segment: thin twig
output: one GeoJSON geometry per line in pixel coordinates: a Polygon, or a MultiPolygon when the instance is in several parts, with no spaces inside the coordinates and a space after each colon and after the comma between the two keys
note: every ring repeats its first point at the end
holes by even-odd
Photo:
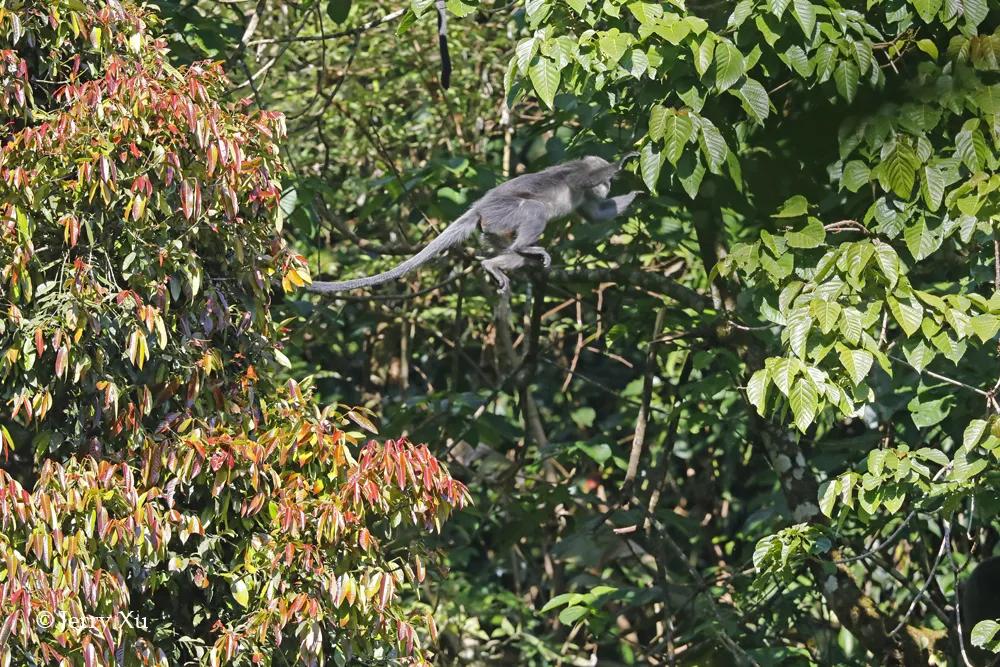
{"type": "Polygon", "coordinates": [[[380,18],[372,20],[355,28],[335,33],[324,35],[303,36],[287,38],[275,38],[258,40],[250,43],[249,46],[256,46],[290,42],[302,42],[321,41],[349,36],[355,36],[394,20],[402,16],[408,10],[404,9],[400,9],[390,13],[380,18]]]}
{"type": "Polygon", "coordinates": [[[925,369],[921,371],[917,369],[904,360],[894,355],[888,355],[889,358],[906,365],[921,374],[925,374],[931,377],[939,380],[974,392],[985,397],[991,397],[989,392],[967,384],[958,380],[925,369]]]}
{"type": "Polygon", "coordinates": [[[657,313],[650,342],[647,350],[644,373],[641,405],[638,414],[627,468],[622,487],[623,501],[629,502],[637,473],[644,445],[650,405],[652,396],[652,388],[656,367],[657,340],[664,323],[666,314],[666,307],[660,307],[657,313]]]}
{"type": "Polygon", "coordinates": [[[941,559],[947,548],[947,543],[948,535],[946,533],[942,540],[937,554],[923,587],[920,590],[917,595],[915,595],[902,619],[899,622],[889,633],[890,637],[898,633],[904,627],[914,611],[917,605],[929,589],[934,580],[934,576],[941,559]]]}

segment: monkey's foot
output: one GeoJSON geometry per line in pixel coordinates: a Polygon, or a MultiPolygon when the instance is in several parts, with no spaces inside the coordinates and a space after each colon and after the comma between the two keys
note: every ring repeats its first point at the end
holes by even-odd
{"type": "Polygon", "coordinates": [[[518,251],[521,255],[528,255],[540,257],[543,267],[546,269],[550,269],[552,263],[552,259],[549,253],[544,249],[539,246],[528,246],[530,247],[523,248],[518,251]]]}

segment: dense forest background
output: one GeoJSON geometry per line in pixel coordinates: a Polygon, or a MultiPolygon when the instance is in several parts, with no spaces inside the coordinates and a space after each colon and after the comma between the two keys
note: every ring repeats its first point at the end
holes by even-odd
{"type": "MultiPolygon", "coordinates": [[[[204,547],[136,546],[103,561],[133,594],[114,603],[152,613],[140,600],[149,590],[198,595],[198,611],[160,619],[177,625],[127,655],[95,633],[53,635],[68,664],[294,663],[584,665],[980,665],[998,645],[997,603],[961,596],[959,582],[997,549],[1000,500],[1000,172],[1000,10],[987,0],[742,0],[738,2],[577,0],[447,1],[452,80],[442,88],[435,3],[390,4],[345,0],[155,0],[141,30],[157,37],[164,79],[216,67],[227,74],[194,102],[240,103],[224,123],[244,149],[261,179],[249,202],[273,201],[273,210],[244,228],[220,223],[219,240],[178,246],[203,260],[206,284],[262,270],[246,321],[233,333],[204,333],[220,350],[214,378],[259,361],[259,395],[225,400],[225,412],[244,415],[209,444],[266,440],[304,442],[302,428],[320,433],[318,450],[281,449],[282,500],[253,527],[247,519],[265,507],[253,454],[243,476],[218,477],[221,454],[177,471],[199,525],[183,525],[204,547]],[[517,273],[508,318],[472,243],[383,288],[319,297],[304,289],[311,280],[339,280],[378,273],[414,253],[490,188],[512,176],[590,154],[615,159],[634,149],[640,154],[614,182],[615,192],[642,191],[626,218],[603,223],[571,218],[549,226],[545,238],[554,266],[517,273]],[[288,597],[274,647],[271,599],[315,568],[341,568],[316,598],[288,597]],[[347,513],[348,551],[325,552],[297,532],[298,502],[322,538],[347,513]],[[354,454],[321,450],[329,419],[345,439],[354,454]],[[251,479],[239,519],[224,487],[251,479]],[[308,501],[352,483],[335,512],[308,501]],[[281,563],[281,585],[265,577],[264,543],[281,563]],[[329,461],[372,475],[368,487],[349,472],[325,477],[329,461]],[[219,510],[232,516],[216,536],[209,525],[219,510]],[[422,490],[413,469],[436,475],[422,490]],[[281,395],[258,415],[259,397],[281,395]],[[201,586],[218,571],[227,584],[201,586]],[[378,500],[362,515],[360,495],[378,500]]],[[[81,425],[60,445],[17,410],[40,380],[7,354],[19,383],[5,388],[8,467],[25,487],[66,484],[41,462],[48,457],[148,461],[159,395],[125,444],[81,425]]],[[[49,572],[43,546],[23,519],[4,551],[49,572]]],[[[67,27],[85,49],[139,51],[118,25],[104,34],[67,27]]],[[[3,48],[29,61],[15,3],[0,3],[3,48]]],[[[117,1],[61,0],[50,24],[121,8],[117,1]]],[[[35,80],[33,122],[49,122],[64,101],[35,80]]],[[[162,343],[172,372],[188,361],[205,373],[191,395],[212,392],[211,368],[162,343]]],[[[202,203],[168,178],[160,217],[202,203]]],[[[122,397],[145,356],[136,337],[123,346],[122,397]]],[[[48,664],[30,645],[43,635],[24,635],[4,664],[48,664]]],[[[124,283],[136,256],[154,252],[137,243],[132,253],[115,245],[124,283]]],[[[210,146],[197,177],[213,178],[226,157],[210,146]]],[[[4,246],[5,265],[16,266],[30,236],[24,233],[4,246]]],[[[187,304],[192,323],[221,306],[210,298],[187,304]]],[[[186,408],[212,432],[212,407],[190,399],[186,408]]],[[[13,67],[3,109],[14,108],[21,80],[13,67]]],[[[59,227],[52,244],[72,231],[61,214],[35,216],[59,227]]],[[[117,244],[129,225],[81,242],[117,244]]],[[[33,320],[21,327],[27,355],[39,339],[33,320]]],[[[202,223],[236,219],[224,201],[202,223]]],[[[6,271],[15,304],[33,299],[6,271]]],[[[189,426],[172,412],[162,421],[182,437],[189,426]]],[[[135,492],[130,473],[122,472],[122,504],[135,492]]],[[[18,604],[4,590],[0,606],[14,620],[18,604]]],[[[58,340],[49,350],[61,381],[58,340]]],[[[108,381],[92,390],[108,405],[108,381]]],[[[195,112],[180,104],[177,125],[195,112]]],[[[32,126],[13,119],[7,133],[32,126]]]]}

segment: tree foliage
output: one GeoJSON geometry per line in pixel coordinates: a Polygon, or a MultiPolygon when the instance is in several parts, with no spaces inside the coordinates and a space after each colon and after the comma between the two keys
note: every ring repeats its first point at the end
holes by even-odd
{"type": "Polygon", "coordinates": [[[309,281],[307,262],[281,239],[279,142],[285,135],[283,115],[221,100],[228,85],[220,63],[202,62],[174,68],[156,16],[130,1],[59,0],[0,6],[0,59],[4,61],[0,163],[0,290],[5,316],[0,324],[3,467],[0,480],[0,664],[121,665],[339,663],[353,659],[419,662],[434,620],[414,599],[433,561],[414,543],[399,552],[395,541],[439,529],[453,507],[464,506],[468,493],[424,447],[400,439],[372,442],[356,427],[372,428],[364,413],[320,406],[308,382],[276,379],[275,369],[290,363],[282,350],[285,329],[271,317],[270,300],[276,282],[289,292],[309,281]]]}
{"type": "MultiPolygon", "coordinates": [[[[139,387],[177,377],[179,391],[198,376],[196,399],[168,398],[117,431],[102,389],[55,372],[60,346],[77,328],[50,324],[36,350],[33,329],[21,328],[5,397],[21,409],[5,441],[16,457],[33,437],[38,451],[63,456],[91,436],[86,416],[99,413],[103,447],[148,456],[150,439],[165,451],[201,437],[209,471],[163,465],[189,492],[182,516],[218,513],[244,522],[210,462],[234,460],[240,504],[267,493],[295,500],[300,516],[264,501],[250,520],[265,522],[268,540],[243,547],[224,568],[188,561],[228,603],[210,607],[253,653],[272,568],[294,582],[311,556],[293,530],[340,530],[338,559],[359,590],[347,629],[355,650],[393,660],[388,643],[405,650],[409,631],[382,618],[438,630],[430,651],[439,664],[839,664],[962,664],[997,646],[997,621],[955,624],[961,579],[998,545],[1000,254],[998,242],[1000,14],[985,0],[651,2],[608,0],[530,0],[519,4],[448,1],[455,71],[449,91],[438,88],[433,2],[395,6],[334,0],[169,3],[158,2],[172,51],[153,49],[180,96],[201,57],[222,61],[235,78],[212,88],[211,99],[247,97],[259,112],[221,107],[231,135],[259,142],[235,186],[188,126],[186,105],[177,114],[179,172],[201,184],[204,220],[163,271],[127,234],[155,220],[169,239],[185,233],[194,210],[158,161],[140,220],[78,243],[115,257],[107,270],[145,301],[123,301],[100,335],[127,320],[136,324],[104,339],[123,404],[142,405],[139,387]],[[557,264],[549,274],[520,274],[511,321],[496,318],[494,290],[469,251],[369,295],[319,301],[287,293],[268,304],[263,282],[273,276],[291,289],[315,273],[340,279],[379,272],[411,253],[490,187],[511,175],[586,154],[616,157],[633,148],[641,157],[615,188],[647,190],[626,221],[553,225],[546,238],[557,264]],[[434,544],[448,568],[432,610],[411,592],[421,550],[378,530],[422,524],[464,501],[464,488],[443,475],[427,486],[420,474],[431,453],[448,460],[476,502],[452,518],[434,544]],[[324,461],[337,461],[335,492],[358,488],[366,517],[338,529],[321,503],[305,500],[324,461]],[[358,451],[347,413],[313,414],[310,393],[368,405],[391,441],[358,451]],[[45,440],[34,399],[42,387],[68,392],[45,410],[73,425],[72,437],[45,440]],[[260,432],[274,434],[281,484],[252,487],[260,432]],[[251,319],[212,329],[212,293],[251,319]],[[287,111],[286,173],[278,186],[277,118],[265,110],[287,111]],[[158,308],[169,337],[163,353],[156,351],[155,323],[132,313],[144,303],[158,308]],[[187,344],[184,321],[200,343],[219,353],[207,371],[187,344]],[[126,340],[136,327],[150,342],[140,370],[126,340]],[[149,295],[166,275],[179,281],[165,308],[149,295]],[[185,266],[201,264],[201,288],[191,292],[185,266]],[[303,450],[301,425],[327,430],[303,450]],[[28,349],[48,376],[22,367],[28,349]],[[133,250],[143,272],[120,268],[133,250]],[[232,568],[249,553],[257,572],[232,568]],[[289,246],[273,241],[276,219],[289,246]],[[165,436],[156,427],[179,410],[165,436]],[[255,183],[267,197],[249,201],[255,183]]],[[[7,67],[11,136],[47,121],[21,111],[70,107],[38,80],[23,41],[7,67]]],[[[47,158],[71,171],[82,154],[96,159],[90,183],[107,182],[109,202],[71,200],[80,220],[122,219],[135,194],[112,188],[92,143],[84,142],[47,158]]],[[[33,304],[42,298],[38,272],[57,271],[69,242],[59,226],[32,278],[33,304]]],[[[18,198],[32,239],[52,223],[18,198]]],[[[113,31],[102,30],[83,63],[103,62],[113,31]]],[[[349,590],[338,569],[336,582],[308,579],[335,601],[349,590]]],[[[283,598],[300,625],[316,598],[283,598]]],[[[107,160],[121,174],[137,168],[117,145],[107,160]]],[[[152,571],[184,593],[198,588],[161,567],[152,571]]],[[[116,467],[109,484],[128,497],[124,468],[116,467]]],[[[317,646],[304,628],[294,651],[317,646]]],[[[63,364],[86,354],[74,340],[63,364]]],[[[195,95],[196,115],[212,113],[195,95]]]]}

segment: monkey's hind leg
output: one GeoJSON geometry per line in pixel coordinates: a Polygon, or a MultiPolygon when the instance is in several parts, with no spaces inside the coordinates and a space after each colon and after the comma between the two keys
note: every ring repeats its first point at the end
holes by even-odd
{"type": "Polygon", "coordinates": [[[500,294],[510,294],[510,280],[504,271],[512,271],[522,267],[525,263],[525,258],[521,255],[517,253],[505,253],[482,261],[481,264],[486,271],[498,282],[500,294]]]}

